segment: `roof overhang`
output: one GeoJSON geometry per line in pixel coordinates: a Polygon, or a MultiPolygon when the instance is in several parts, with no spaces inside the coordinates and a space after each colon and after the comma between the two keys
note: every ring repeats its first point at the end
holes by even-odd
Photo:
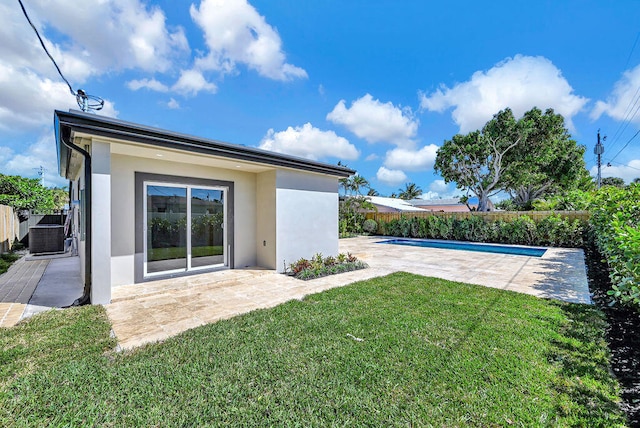
{"type": "Polygon", "coordinates": [[[84,112],[74,111],[65,112],[56,110],[54,114],[54,122],[60,175],[69,178],[70,172],[73,163],[73,150],[66,146],[63,141],[70,141],[77,134],[89,135],[180,151],[192,154],[199,154],[276,167],[286,168],[340,177],[348,177],[356,172],[349,168],[313,161],[306,159],[245,146],[216,141],[132,123],[84,112]]]}

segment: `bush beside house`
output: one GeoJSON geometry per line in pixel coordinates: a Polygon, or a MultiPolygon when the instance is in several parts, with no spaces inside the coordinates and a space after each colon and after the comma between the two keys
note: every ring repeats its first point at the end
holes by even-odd
{"type": "Polygon", "coordinates": [[[598,191],[591,206],[592,217],[590,222],[594,235],[595,245],[608,263],[612,285],[612,289],[609,293],[618,301],[630,304],[640,310],[640,184],[635,183],[625,188],[606,186],[598,191]]]}

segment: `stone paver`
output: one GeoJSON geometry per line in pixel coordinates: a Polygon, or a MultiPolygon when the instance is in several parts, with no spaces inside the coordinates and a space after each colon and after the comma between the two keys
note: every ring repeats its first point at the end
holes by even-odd
{"type": "Polygon", "coordinates": [[[400,271],[464,282],[573,302],[590,303],[590,299],[582,250],[570,249],[549,249],[542,258],[438,249],[376,244],[381,238],[360,237],[340,240],[340,252],[350,252],[370,265],[368,269],[306,281],[302,281],[267,270],[254,269],[228,270],[174,279],[115,287],[112,292],[112,303],[105,306],[121,348],[128,349],[167,338],[194,327],[228,318],[257,309],[272,307],[293,299],[301,299],[307,295],[359,281],[400,271]]]}
{"type": "Polygon", "coordinates": [[[16,324],[22,317],[23,313],[41,278],[50,260],[28,260],[24,257],[15,262],[6,273],[0,276],[0,327],[10,327],[16,324]]]}

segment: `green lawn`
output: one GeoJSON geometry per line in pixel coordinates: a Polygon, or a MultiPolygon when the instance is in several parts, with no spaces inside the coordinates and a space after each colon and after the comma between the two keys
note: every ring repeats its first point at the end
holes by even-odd
{"type": "Polygon", "coordinates": [[[161,344],[151,345],[129,353],[113,354],[108,322],[101,307],[86,307],[46,313],[16,327],[0,331],[0,425],[233,426],[567,426],[622,426],[625,418],[617,407],[618,388],[607,369],[608,359],[602,314],[592,306],[553,302],[510,292],[401,273],[351,285],[191,330],[161,344]]]}
{"type": "MultiPolygon", "coordinates": [[[[173,259],[182,258],[186,257],[186,247],[168,247],[166,248],[156,248],[148,250],[149,256],[149,261],[155,261],[173,259]]],[[[198,257],[216,255],[223,255],[223,246],[201,246],[201,247],[192,247],[192,257],[198,257]]]]}

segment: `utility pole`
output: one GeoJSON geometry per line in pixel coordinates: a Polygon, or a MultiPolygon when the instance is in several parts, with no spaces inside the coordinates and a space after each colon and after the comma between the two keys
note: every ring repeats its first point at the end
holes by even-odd
{"type": "Polygon", "coordinates": [[[601,159],[602,155],[604,152],[604,147],[601,143],[600,130],[598,130],[597,137],[597,143],[594,149],[594,154],[598,155],[597,156],[597,188],[600,189],[601,185],[601,159]]]}
{"type": "Polygon", "coordinates": [[[34,168],[32,169],[36,170],[39,176],[41,184],[44,188],[44,174],[46,170],[42,165],[38,168],[34,168]]]}

